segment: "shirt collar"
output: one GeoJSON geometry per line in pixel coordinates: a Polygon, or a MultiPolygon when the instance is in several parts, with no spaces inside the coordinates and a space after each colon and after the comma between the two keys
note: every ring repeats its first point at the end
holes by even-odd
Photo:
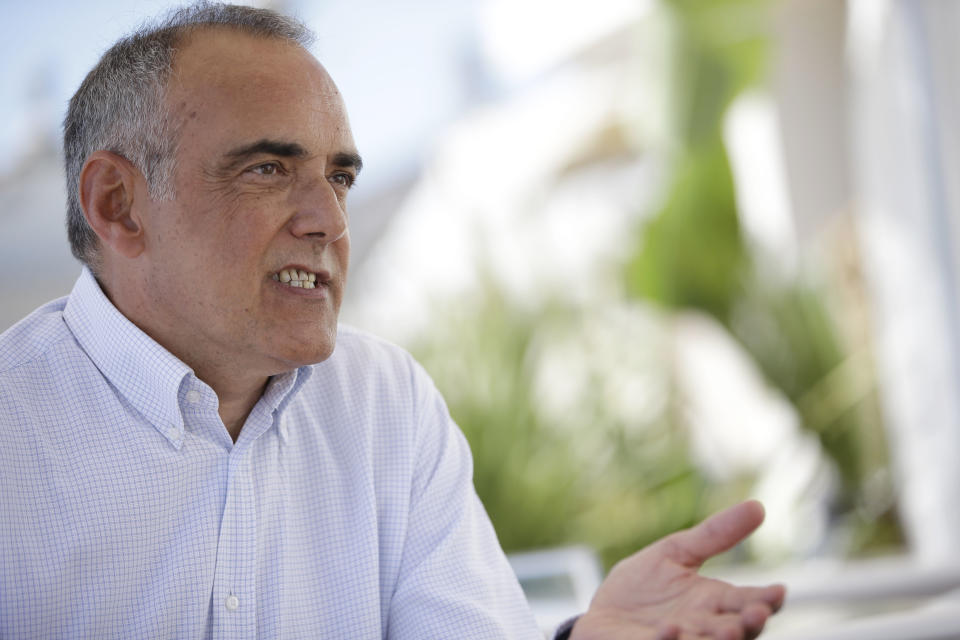
{"type": "Polygon", "coordinates": [[[263,399],[271,410],[281,413],[312,374],[312,366],[303,366],[295,370],[273,376],[263,395],[263,399]]]}
{"type": "Polygon", "coordinates": [[[182,444],[184,435],[184,423],[179,404],[178,392],[185,376],[193,374],[191,369],[132,323],[108,300],[88,267],[84,268],[69,297],[63,313],[66,324],[80,345],[111,385],[165,437],[178,449],[182,444]]]}
{"type": "Polygon", "coordinates": [[[272,376],[259,400],[252,409],[246,420],[244,427],[236,443],[237,446],[248,446],[271,428],[276,427],[281,440],[286,441],[287,437],[287,421],[283,419],[283,413],[287,407],[312,374],[312,367],[308,365],[299,368],[272,376]]]}

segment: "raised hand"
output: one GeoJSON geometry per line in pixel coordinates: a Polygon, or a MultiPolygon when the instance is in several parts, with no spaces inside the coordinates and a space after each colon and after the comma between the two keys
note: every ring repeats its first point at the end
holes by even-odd
{"type": "Polygon", "coordinates": [[[571,640],[685,640],[708,638],[723,640],[738,640],[754,638],[759,635],[768,617],[781,607],[785,594],[784,586],[738,587],[699,575],[698,570],[707,559],[731,548],[755,530],[763,522],[764,510],[759,502],[747,501],[714,515],[695,527],[665,537],[617,564],[597,591],[588,610],[577,622],[572,631],[571,640]]]}

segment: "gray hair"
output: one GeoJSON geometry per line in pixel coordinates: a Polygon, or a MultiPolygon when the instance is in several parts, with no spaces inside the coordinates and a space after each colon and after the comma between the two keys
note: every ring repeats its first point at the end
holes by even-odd
{"type": "Polygon", "coordinates": [[[98,150],[107,150],[125,157],[143,173],[152,199],[170,199],[174,196],[172,188],[172,173],[179,140],[177,128],[166,108],[165,95],[177,48],[190,33],[199,28],[222,26],[255,36],[285,40],[306,48],[312,44],[315,35],[301,22],[270,10],[202,1],[173,11],[156,24],[143,26],[108,49],[86,77],[70,101],[64,124],[64,145],[67,197],[67,230],[73,256],[98,271],[98,238],[85,219],[79,197],[79,180],[81,171],[89,155],[98,150]]]}

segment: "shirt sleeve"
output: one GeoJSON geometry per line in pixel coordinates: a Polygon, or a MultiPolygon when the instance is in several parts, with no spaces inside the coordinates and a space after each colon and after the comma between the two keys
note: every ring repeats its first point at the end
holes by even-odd
{"type": "Polygon", "coordinates": [[[416,448],[418,455],[413,477],[408,528],[398,580],[391,600],[387,636],[391,640],[446,638],[488,640],[500,638],[543,639],[543,634],[538,629],[518,582],[498,543],[495,533],[472,484],[472,461],[468,444],[458,427],[454,424],[440,395],[428,379],[427,384],[421,387],[416,448]]]}

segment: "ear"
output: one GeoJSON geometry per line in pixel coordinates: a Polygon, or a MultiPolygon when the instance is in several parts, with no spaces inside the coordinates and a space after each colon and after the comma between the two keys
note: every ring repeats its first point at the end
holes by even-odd
{"type": "Polygon", "coordinates": [[[110,247],[117,253],[128,258],[136,258],[144,249],[144,231],[141,218],[134,208],[137,181],[143,179],[139,170],[123,157],[109,151],[99,150],[90,155],[82,168],[79,182],[80,200],[87,222],[95,232],[103,245],[110,247]]]}

